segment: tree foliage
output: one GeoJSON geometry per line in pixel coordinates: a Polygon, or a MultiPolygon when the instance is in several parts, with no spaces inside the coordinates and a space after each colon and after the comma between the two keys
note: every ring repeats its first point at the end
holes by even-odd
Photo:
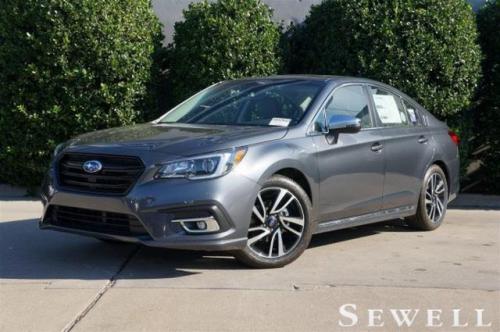
{"type": "Polygon", "coordinates": [[[478,12],[478,24],[480,35],[480,43],[484,53],[483,68],[483,79],[481,85],[476,113],[479,120],[477,133],[481,144],[486,145],[488,149],[483,157],[483,167],[486,171],[487,175],[487,181],[483,181],[486,190],[500,195],[500,82],[500,0],[491,1],[478,12]]]}
{"type": "Polygon", "coordinates": [[[152,11],[148,0],[1,0],[0,11],[0,129],[0,181],[21,185],[38,186],[55,145],[77,134],[98,129],[134,123],[141,118],[142,109],[154,110],[155,102],[153,91],[159,75],[153,59],[162,39],[160,23],[152,11]]]}
{"type": "Polygon", "coordinates": [[[437,1],[433,0],[405,0],[383,1],[359,0],[326,0],[312,8],[303,25],[292,28],[287,60],[290,71],[298,73],[309,73],[363,76],[382,81],[398,88],[413,97],[433,113],[442,119],[449,119],[468,107],[475,90],[480,73],[481,52],[477,43],[477,31],[471,6],[462,0],[437,1]]]}
{"type": "Polygon", "coordinates": [[[193,3],[184,11],[184,21],[175,23],[174,41],[169,51],[169,80],[172,90],[174,102],[178,102],[198,91],[216,82],[223,80],[254,76],[263,76],[277,73],[280,67],[279,45],[280,35],[279,29],[272,21],[272,10],[260,0],[220,0],[213,2],[205,1],[193,3]]]}

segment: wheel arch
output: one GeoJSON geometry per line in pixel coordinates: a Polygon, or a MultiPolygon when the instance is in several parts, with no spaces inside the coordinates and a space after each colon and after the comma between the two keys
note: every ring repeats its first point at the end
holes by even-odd
{"type": "Polygon", "coordinates": [[[308,196],[313,207],[312,211],[313,215],[319,202],[319,173],[316,156],[308,150],[311,146],[310,138],[306,138],[292,142],[277,142],[269,146],[262,146],[251,150],[252,158],[258,162],[252,163],[247,172],[254,181],[262,185],[275,174],[278,174],[289,178],[298,183],[304,190],[308,196]]]}
{"type": "Polygon", "coordinates": [[[275,172],[273,175],[281,175],[291,179],[294,181],[305,191],[309,198],[311,202],[312,205],[313,203],[313,198],[311,186],[308,179],[307,178],[304,173],[297,169],[292,167],[287,167],[289,168],[283,168],[275,172]]]}
{"type": "Polygon", "coordinates": [[[287,177],[298,183],[308,196],[313,207],[317,205],[319,194],[319,185],[317,179],[317,169],[314,167],[306,167],[310,166],[298,160],[286,159],[284,160],[280,160],[267,167],[266,171],[260,176],[259,183],[263,184],[268,179],[277,174],[287,177]]]}
{"type": "Polygon", "coordinates": [[[450,192],[451,188],[451,181],[449,172],[450,172],[448,167],[445,162],[439,159],[433,162],[431,166],[434,165],[439,166],[443,171],[445,175],[448,189],[448,192],[450,192]]]}

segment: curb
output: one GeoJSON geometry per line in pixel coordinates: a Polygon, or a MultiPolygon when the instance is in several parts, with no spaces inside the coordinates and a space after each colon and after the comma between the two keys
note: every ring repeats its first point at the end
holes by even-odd
{"type": "Polygon", "coordinates": [[[462,208],[467,209],[487,209],[500,210],[500,196],[493,195],[471,194],[459,194],[457,198],[448,205],[449,209],[458,209],[462,208]]]}
{"type": "Polygon", "coordinates": [[[19,199],[24,198],[28,199],[31,198],[28,194],[26,189],[22,187],[13,186],[6,184],[4,184],[0,183],[0,199],[9,198],[15,198],[19,199]]]}

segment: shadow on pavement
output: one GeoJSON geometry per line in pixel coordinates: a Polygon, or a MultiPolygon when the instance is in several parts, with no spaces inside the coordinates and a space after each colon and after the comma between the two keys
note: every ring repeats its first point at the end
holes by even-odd
{"type": "Polygon", "coordinates": [[[362,237],[365,237],[382,233],[393,232],[415,232],[417,231],[405,225],[401,220],[393,220],[384,222],[351,228],[314,235],[309,248],[317,247],[332,244],[339,242],[351,240],[362,237]]]}
{"type": "MultiPolygon", "coordinates": [[[[141,268],[126,268],[119,274],[118,279],[138,279],[177,278],[200,273],[204,270],[237,270],[246,268],[238,263],[227,253],[213,253],[185,251],[144,247],[131,244],[108,244],[92,238],[51,231],[43,231],[38,229],[38,220],[34,219],[0,222],[0,278],[9,280],[45,280],[58,279],[101,280],[113,277],[126,261],[131,259],[134,266],[141,268]],[[186,269],[199,270],[201,271],[186,271],[186,269]]],[[[378,224],[317,235],[313,237],[310,247],[330,245],[335,243],[378,234],[382,232],[406,232],[412,230],[395,221],[388,224],[378,224]]]]}
{"type": "Polygon", "coordinates": [[[5,202],[26,201],[31,202],[40,201],[40,198],[35,196],[0,196],[0,202],[5,202]]]}
{"type": "Polygon", "coordinates": [[[479,206],[469,205],[471,206],[463,205],[451,205],[449,206],[448,207],[448,211],[451,210],[471,210],[490,211],[500,211],[500,207],[490,206],[479,206]]]}

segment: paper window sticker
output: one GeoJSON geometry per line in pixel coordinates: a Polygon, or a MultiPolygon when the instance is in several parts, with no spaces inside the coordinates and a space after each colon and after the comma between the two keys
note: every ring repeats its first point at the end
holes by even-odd
{"type": "Polygon", "coordinates": [[[409,114],[411,122],[414,123],[418,122],[417,121],[416,113],[414,109],[412,108],[408,108],[407,110],[409,114]]]}
{"type": "Polygon", "coordinates": [[[291,121],[291,119],[287,118],[279,118],[275,117],[274,119],[273,117],[269,123],[270,127],[271,126],[288,127],[291,121]]]}
{"type": "Polygon", "coordinates": [[[402,123],[402,121],[398,107],[394,96],[390,95],[373,95],[374,100],[379,117],[383,124],[387,124],[398,123],[402,123]]]}

